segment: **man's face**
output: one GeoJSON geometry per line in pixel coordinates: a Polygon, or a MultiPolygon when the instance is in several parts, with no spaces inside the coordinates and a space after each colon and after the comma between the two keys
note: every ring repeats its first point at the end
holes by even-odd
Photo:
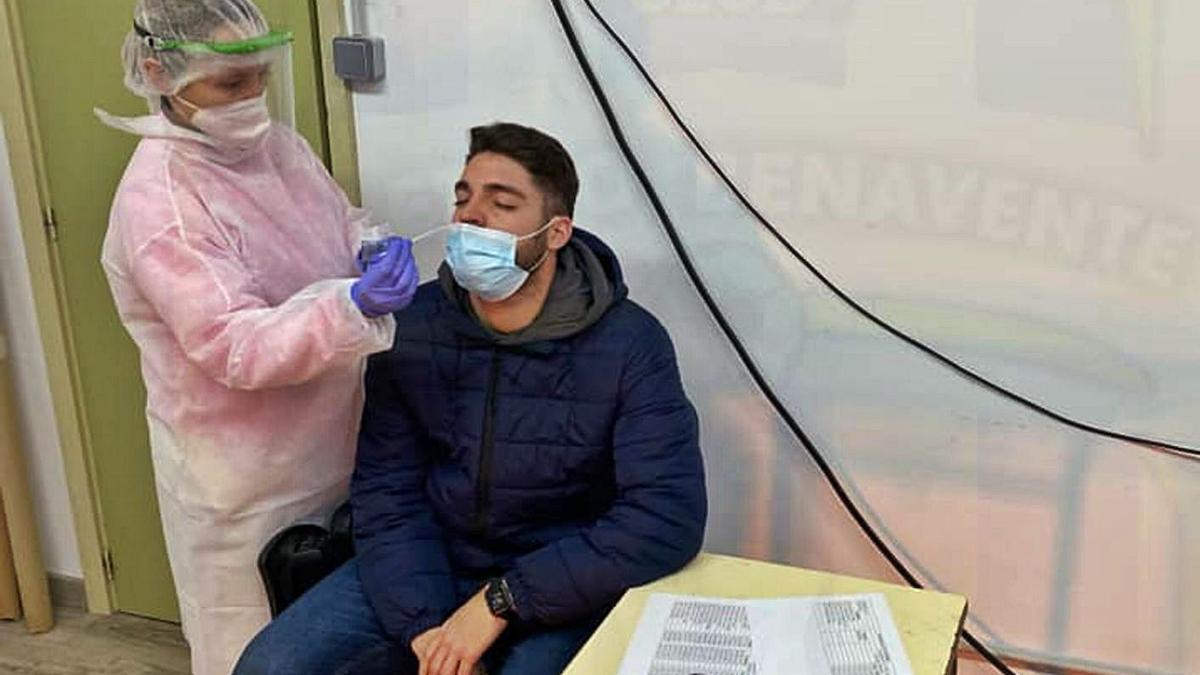
{"type": "MultiPolygon", "coordinates": [[[[531,174],[516,161],[503,155],[485,152],[475,156],[468,162],[455,186],[454,221],[507,232],[520,237],[537,231],[547,222],[544,193],[534,184],[531,174]]],[[[517,263],[527,269],[534,264],[545,254],[547,233],[518,242],[517,263]]]]}

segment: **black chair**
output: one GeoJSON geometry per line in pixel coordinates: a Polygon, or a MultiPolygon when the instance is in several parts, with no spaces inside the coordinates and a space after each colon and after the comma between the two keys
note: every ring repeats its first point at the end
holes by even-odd
{"type": "Polygon", "coordinates": [[[259,554],[258,567],[266,589],[272,617],[276,617],[312,587],[354,556],[352,528],[352,514],[348,501],[333,512],[326,526],[310,523],[302,523],[290,526],[273,537],[259,554]]]}

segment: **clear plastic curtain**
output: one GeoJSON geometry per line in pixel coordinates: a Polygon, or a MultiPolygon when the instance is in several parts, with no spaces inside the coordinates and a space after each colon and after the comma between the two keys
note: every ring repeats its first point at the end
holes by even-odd
{"type": "Polygon", "coordinates": [[[717,162],[779,234],[772,234],[740,204],[677,127],[634,67],[580,1],[565,3],[587,54],[697,273],[693,281],[609,131],[547,0],[367,3],[371,31],[388,39],[388,80],[355,96],[364,200],[379,216],[414,234],[446,221],[470,126],[501,119],[538,126],[562,139],[579,164],[582,185],[576,221],[613,244],[628,274],[633,297],[662,317],[675,339],[689,392],[700,409],[712,504],[707,549],[893,580],[897,577],[847,514],[786,418],[810,438],[872,527],[923,584],[970,596],[969,629],[999,653],[1108,672],[1200,672],[1200,585],[1192,571],[1200,561],[1200,462],[1072,428],[962,376],[863,317],[795,258],[793,248],[868,312],[991,382],[1082,423],[1185,446],[1199,447],[1200,234],[1194,176],[1200,175],[1200,49],[1188,35],[1200,9],[1180,0],[1004,0],[892,2],[861,0],[607,0],[595,4],[638,56],[717,162]],[[744,351],[741,356],[697,291],[701,284],[744,351]]]}

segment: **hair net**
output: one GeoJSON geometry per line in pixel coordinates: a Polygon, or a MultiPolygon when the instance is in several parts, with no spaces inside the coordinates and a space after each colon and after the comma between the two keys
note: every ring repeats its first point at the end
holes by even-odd
{"type": "Polygon", "coordinates": [[[219,53],[211,50],[178,48],[179,43],[201,47],[206,43],[235,43],[265,36],[270,32],[264,16],[251,0],[138,0],[133,17],[133,24],[122,48],[126,86],[130,91],[151,101],[155,107],[160,96],[173,94],[192,81],[228,68],[264,62],[273,57],[274,49],[248,50],[244,53],[219,53]],[[153,82],[142,66],[147,59],[155,59],[163,65],[165,72],[163,81],[153,82]]]}

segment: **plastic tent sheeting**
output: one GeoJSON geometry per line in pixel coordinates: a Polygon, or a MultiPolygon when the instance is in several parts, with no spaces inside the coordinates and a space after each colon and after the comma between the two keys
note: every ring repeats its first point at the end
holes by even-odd
{"type": "Polygon", "coordinates": [[[705,147],[777,232],[773,234],[739,202],[676,125],[631,62],[581,1],[563,3],[589,62],[674,228],[675,242],[617,144],[548,1],[426,3],[374,0],[359,7],[360,27],[388,42],[389,76],[355,95],[364,201],[378,216],[414,234],[446,222],[470,127],[499,119],[534,125],[562,139],[577,161],[582,185],[576,221],[611,243],[626,268],[633,297],[660,316],[675,339],[688,390],[700,411],[712,502],[706,549],[897,581],[899,577],[850,516],[796,431],[808,437],[868,524],[921,583],[970,597],[969,630],[997,653],[1033,662],[1106,672],[1200,672],[1200,526],[1200,461],[1074,428],[976,383],[883,329],[837,296],[792,254],[796,250],[866,311],[996,385],[1081,423],[1185,447],[1200,448],[1200,273],[1200,199],[1192,184],[1200,169],[1200,49],[1186,31],[1200,19],[1200,6],[1180,0],[924,0],[904,3],[861,0],[607,0],[595,6],[637,55],[705,147]]]}

